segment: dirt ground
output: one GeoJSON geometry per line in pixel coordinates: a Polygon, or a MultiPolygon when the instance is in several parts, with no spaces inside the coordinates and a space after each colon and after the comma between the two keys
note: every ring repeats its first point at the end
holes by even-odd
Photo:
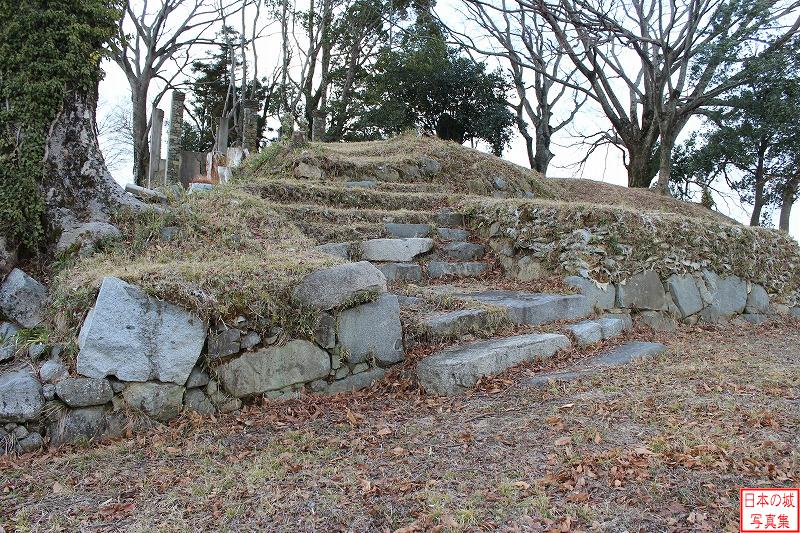
{"type": "Polygon", "coordinates": [[[611,532],[738,531],[738,491],[741,486],[800,486],[800,321],[784,319],[769,325],[690,329],[659,337],[671,348],[659,358],[618,368],[578,382],[535,389],[521,385],[534,368],[518,368],[485,383],[473,393],[456,399],[426,398],[399,376],[380,390],[325,399],[310,399],[252,406],[241,413],[214,419],[189,417],[139,436],[104,445],[0,458],[0,522],[7,531],[402,531],[607,531],[611,532]]]}

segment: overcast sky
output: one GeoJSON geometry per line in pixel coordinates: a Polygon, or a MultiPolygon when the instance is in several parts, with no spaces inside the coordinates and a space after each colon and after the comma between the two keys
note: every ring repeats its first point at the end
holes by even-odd
{"type": "MultiPolygon", "coordinates": [[[[550,169],[551,177],[578,177],[622,185],[628,182],[620,151],[613,147],[606,147],[596,151],[582,169],[576,168],[575,163],[585,156],[587,149],[576,144],[579,139],[574,134],[594,132],[607,129],[609,123],[599,110],[590,106],[584,106],[578,114],[573,125],[555,135],[551,149],[555,154],[550,169]]],[[[117,106],[130,107],[130,92],[126,77],[116,64],[106,60],[103,64],[105,76],[100,85],[100,102],[98,112],[99,123],[117,106]]],[[[726,194],[715,198],[720,211],[744,223],[749,221],[751,206],[742,206],[734,194],[726,194]]],[[[274,33],[260,42],[259,48],[265,50],[259,54],[259,68],[262,73],[271,72],[278,55],[275,51],[279,44],[274,33]]],[[[503,154],[503,158],[524,166],[528,166],[526,151],[523,139],[517,134],[513,141],[503,154]]],[[[132,158],[129,150],[116,163],[111,170],[118,182],[123,185],[132,181],[132,158]]],[[[791,234],[800,240],[800,204],[793,211],[791,222],[791,234]]],[[[169,99],[171,95],[167,94],[158,107],[166,111],[165,121],[169,119],[169,99]]],[[[688,136],[691,131],[699,127],[700,121],[695,119],[685,128],[682,137],[688,136]]],[[[101,145],[105,151],[109,149],[108,139],[101,138],[101,145]]],[[[193,53],[200,57],[204,56],[204,51],[199,49],[193,53]]],[[[166,146],[162,146],[162,154],[166,154],[166,146]]],[[[777,209],[773,216],[777,224],[777,209]]],[[[161,137],[166,142],[167,134],[161,137]]]]}

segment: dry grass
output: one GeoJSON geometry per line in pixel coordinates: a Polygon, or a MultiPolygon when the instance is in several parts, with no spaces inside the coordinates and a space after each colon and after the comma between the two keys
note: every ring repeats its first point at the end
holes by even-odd
{"type": "Polygon", "coordinates": [[[759,327],[695,329],[664,337],[671,350],[658,358],[605,372],[602,376],[542,389],[527,389],[518,384],[534,370],[521,366],[463,398],[442,399],[422,397],[397,374],[376,390],[334,398],[273,402],[216,420],[185,419],[136,438],[87,449],[73,449],[0,459],[0,521],[7,529],[25,531],[65,530],[374,531],[503,531],[737,531],[739,486],[790,486],[800,479],[800,411],[796,408],[800,392],[800,324],[796,320],[759,327]]]}
{"type": "Polygon", "coordinates": [[[257,321],[262,329],[278,323],[290,327],[297,316],[289,304],[288,291],[305,273],[339,262],[336,258],[312,251],[313,242],[286,218],[271,209],[267,202],[234,186],[228,186],[206,193],[190,195],[172,205],[173,209],[165,213],[120,214],[118,221],[125,237],[121,242],[108,243],[99,253],[72,261],[62,267],[53,284],[55,289],[53,321],[60,335],[68,337],[76,332],[85,312],[92,303],[103,276],[116,276],[139,286],[152,295],[194,311],[204,318],[231,319],[241,314],[257,321]],[[164,227],[178,228],[175,237],[167,242],[159,235],[164,227]]]}

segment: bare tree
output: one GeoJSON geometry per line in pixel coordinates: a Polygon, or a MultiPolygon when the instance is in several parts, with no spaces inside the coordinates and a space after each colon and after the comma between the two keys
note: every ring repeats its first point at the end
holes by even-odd
{"type": "Polygon", "coordinates": [[[759,2],[732,2],[728,0],[616,0],[518,0],[519,9],[539,13],[554,33],[565,52],[588,84],[565,83],[576,90],[582,91],[602,109],[614,128],[614,135],[602,138],[602,142],[611,142],[625,147],[629,186],[647,187],[653,175],[654,158],[658,158],[658,188],[668,193],[672,150],[677,137],[690,117],[728,91],[745,83],[753,69],[779,50],[800,29],[800,2],[793,0],[766,0],[759,2]]]}
{"type": "Polygon", "coordinates": [[[152,103],[157,104],[190,61],[189,49],[195,45],[211,43],[201,36],[220,19],[220,7],[214,4],[213,0],[162,0],[154,10],[148,0],[125,0],[123,7],[123,17],[119,20],[118,37],[111,45],[112,58],[125,73],[130,86],[132,110],[131,119],[133,141],[134,179],[140,185],[146,180],[149,157],[148,137],[150,126],[147,112],[151,105],[150,96],[152,82],[157,79],[163,82],[161,90],[152,97],[152,103]]]}
{"type": "Polygon", "coordinates": [[[509,73],[516,92],[516,101],[508,104],[516,113],[517,128],[525,140],[530,167],[546,175],[553,153],[550,148],[552,136],[570,123],[586,100],[585,96],[579,98],[577,92],[558,80],[572,81],[578,71],[573,67],[565,69],[562,61],[564,54],[559,43],[546,30],[539,16],[528,10],[521,9],[511,0],[500,0],[496,3],[482,0],[464,0],[464,13],[466,20],[476,25],[481,35],[448,27],[449,33],[456,38],[458,44],[483,56],[492,56],[500,58],[509,73]],[[554,113],[557,105],[569,93],[572,97],[572,104],[569,112],[564,120],[556,122],[554,113]],[[533,128],[533,134],[527,129],[530,124],[533,128]]]}

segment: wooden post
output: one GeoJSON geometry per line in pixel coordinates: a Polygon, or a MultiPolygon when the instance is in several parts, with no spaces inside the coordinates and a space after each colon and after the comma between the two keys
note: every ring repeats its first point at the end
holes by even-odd
{"type": "Polygon", "coordinates": [[[220,117],[219,122],[219,126],[217,136],[216,151],[222,154],[222,155],[226,155],[227,153],[229,130],[229,117],[220,117]]]}
{"type": "Polygon", "coordinates": [[[167,164],[165,180],[165,184],[180,183],[180,174],[181,156],[182,148],[181,143],[183,123],[183,114],[185,94],[177,90],[173,91],[170,115],[170,122],[168,142],[167,164]]]}
{"type": "Polygon", "coordinates": [[[161,168],[161,144],[164,115],[164,111],[154,106],[151,117],[150,147],[147,184],[149,189],[155,186],[161,185],[163,176],[160,175],[161,168]]]}
{"type": "Polygon", "coordinates": [[[243,105],[243,132],[242,147],[248,150],[251,156],[258,152],[259,145],[258,132],[258,102],[254,100],[246,100],[243,105]]]}

